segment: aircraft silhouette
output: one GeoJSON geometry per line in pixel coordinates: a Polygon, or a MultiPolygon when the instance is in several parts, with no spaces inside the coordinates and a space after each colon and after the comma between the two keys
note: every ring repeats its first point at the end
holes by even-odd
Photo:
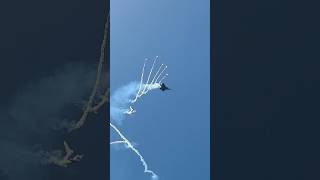
{"type": "Polygon", "coordinates": [[[171,90],[171,89],[167,87],[164,83],[161,83],[161,85],[160,90],[164,91],[167,90],[171,90]]]}

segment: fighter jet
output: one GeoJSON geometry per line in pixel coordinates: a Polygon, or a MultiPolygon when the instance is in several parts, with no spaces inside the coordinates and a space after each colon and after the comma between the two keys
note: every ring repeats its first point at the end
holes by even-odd
{"type": "Polygon", "coordinates": [[[163,83],[161,83],[160,91],[161,89],[163,91],[168,90],[172,90],[170,89],[163,83]]]}

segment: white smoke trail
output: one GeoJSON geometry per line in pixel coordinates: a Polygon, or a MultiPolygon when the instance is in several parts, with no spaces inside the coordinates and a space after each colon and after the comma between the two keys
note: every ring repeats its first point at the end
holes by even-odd
{"type": "Polygon", "coordinates": [[[130,112],[130,103],[134,103],[141,97],[151,90],[158,89],[161,87],[161,82],[165,79],[168,74],[166,74],[161,78],[159,82],[157,82],[160,77],[161,77],[162,73],[166,70],[167,66],[165,66],[162,70],[160,69],[164,66],[163,65],[162,63],[161,65],[156,73],[152,79],[150,83],[149,82],[154,66],[158,58],[158,55],[154,60],[146,82],[147,83],[143,83],[143,80],[146,63],[147,59],[145,61],[142,69],[140,83],[134,81],[116,90],[111,97],[110,102],[111,108],[110,106],[110,111],[111,119],[117,122],[117,124],[121,125],[126,116],[131,114],[133,113],[127,113],[130,112]],[[130,99],[134,97],[136,97],[132,100],[130,99]]]}
{"type": "Polygon", "coordinates": [[[140,84],[139,89],[136,95],[134,100],[130,101],[133,103],[134,103],[138,100],[137,99],[146,94],[147,94],[147,92],[153,89],[160,88],[161,86],[161,81],[169,74],[164,75],[160,81],[158,82],[157,82],[159,78],[160,78],[162,74],[167,68],[167,66],[165,66],[162,70],[158,76],[158,73],[163,65],[162,63],[157,72],[153,78],[150,84],[148,84],[150,79],[150,77],[152,73],[154,66],[155,63],[158,58],[158,56],[156,56],[156,57],[151,68],[147,81],[144,85],[145,85],[144,88],[142,88],[143,83],[143,77],[145,65],[145,63],[144,63],[142,71],[140,84]],[[142,92],[141,89],[143,89],[142,92]]]}
{"type": "MultiPolygon", "coordinates": [[[[135,112],[135,110],[130,106],[137,101],[137,99],[141,97],[151,90],[157,89],[161,88],[161,82],[165,79],[168,74],[166,74],[161,78],[159,82],[156,81],[161,77],[162,73],[166,70],[167,66],[165,66],[162,70],[163,64],[161,65],[156,73],[152,79],[150,83],[149,82],[153,69],[158,58],[158,55],[154,60],[146,82],[147,83],[143,83],[144,72],[147,59],[145,61],[142,69],[140,83],[135,81],[128,84],[116,90],[113,94],[110,99],[110,111],[111,119],[121,125],[126,116],[132,114],[131,112],[135,112]],[[132,100],[131,99],[132,97],[136,97],[132,100]]],[[[157,174],[155,174],[152,170],[148,169],[148,165],[140,153],[133,145],[120,131],[115,125],[110,122],[110,126],[115,130],[122,140],[110,142],[110,145],[117,144],[124,144],[136,154],[138,155],[144,167],[144,172],[152,174],[152,180],[156,180],[159,178],[157,174]]]]}
{"type": "Polygon", "coordinates": [[[109,143],[111,144],[109,145],[116,144],[123,144],[127,142],[125,141],[114,141],[109,143]]]}
{"type": "MultiPolygon", "coordinates": [[[[121,125],[123,121],[130,111],[131,109],[130,107],[133,102],[132,103],[131,98],[135,96],[139,90],[140,89],[138,83],[134,81],[116,90],[112,95],[110,99],[110,113],[111,119],[115,121],[119,124],[121,125]]],[[[158,83],[153,83],[155,84],[142,84],[140,87],[142,88],[146,88],[150,90],[158,89],[162,86],[158,83]]],[[[137,97],[140,97],[145,94],[141,94],[137,97]]]]}
{"type": "MultiPolygon", "coordinates": [[[[150,79],[150,77],[152,73],[156,60],[157,62],[158,57],[157,55],[153,63],[150,71],[148,77],[146,84],[148,84],[150,79]]],[[[148,91],[147,86],[145,86],[142,92],[147,92],[148,91]]]]}
{"type": "Polygon", "coordinates": [[[158,70],[155,75],[151,82],[152,85],[155,81],[156,76],[157,76],[161,69],[163,65],[162,63],[159,68],[158,69],[158,70]]]}
{"type": "Polygon", "coordinates": [[[148,165],[141,154],[140,153],[130,142],[120,131],[118,128],[111,123],[110,124],[110,125],[117,133],[121,138],[124,141],[117,141],[111,142],[110,145],[113,143],[114,144],[121,143],[125,143],[129,149],[133,150],[139,157],[144,167],[144,173],[150,173],[152,175],[152,179],[156,180],[158,179],[158,175],[153,172],[152,170],[148,169],[148,165]]]}
{"type": "Polygon", "coordinates": [[[132,96],[133,96],[137,93],[139,86],[138,82],[132,82],[116,90],[112,95],[110,99],[110,112],[111,120],[113,120],[117,122],[118,124],[122,124],[122,122],[125,118],[126,116],[125,111],[126,113],[129,109],[131,101],[132,96]]]}
{"type": "Polygon", "coordinates": [[[159,82],[161,85],[161,83],[168,75],[167,73],[166,76],[165,74],[159,82]]]}
{"type": "Polygon", "coordinates": [[[141,90],[143,82],[143,78],[145,66],[147,60],[146,58],[142,69],[141,78],[140,82],[139,89],[134,100],[133,99],[132,103],[136,102],[136,101],[138,98],[138,96],[141,90]]]}
{"type": "Polygon", "coordinates": [[[162,73],[166,70],[167,66],[164,67],[164,68],[158,76],[155,81],[156,83],[160,77],[161,77],[162,73]]]}

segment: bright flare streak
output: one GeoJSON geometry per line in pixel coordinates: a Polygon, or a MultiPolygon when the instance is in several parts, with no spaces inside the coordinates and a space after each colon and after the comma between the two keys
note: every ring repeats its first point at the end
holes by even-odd
{"type": "Polygon", "coordinates": [[[111,122],[110,125],[115,131],[116,131],[123,141],[116,141],[114,142],[119,142],[127,144],[128,148],[132,150],[139,156],[140,160],[142,163],[144,167],[144,173],[150,173],[152,175],[152,179],[158,179],[158,175],[156,175],[153,171],[148,169],[148,166],[143,157],[140,153],[130,142],[120,131],[120,130],[115,127],[111,122]]]}
{"type": "MultiPolygon", "coordinates": [[[[151,90],[161,88],[161,84],[160,83],[169,75],[167,74],[166,74],[161,78],[159,82],[157,82],[160,77],[161,77],[162,73],[166,70],[167,66],[162,69],[163,63],[161,65],[156,73],[152,79],[150,83],[149,82],[155,63],[158,57],[159,56],[156,56],[148,76],[147,81],[144,85],[143,80],[143,79],[146,62],[148,59],[145,60],[142,70],[140,84],[139,83],[139,88],[134,100],[131,101],[131,103],[135,103],[137,100],[139,98],[151,90]],[[162,70],[161,72],[160,72],[161,68],[162,70]]],[[[115,144],[124,144],[127,148],[131,149],[134,153],[138,155],[144,167],[144,173],[149,173],[153,176],[151,176],[152,180],[157,180],[160,178],[153,171],[148,169],[148,166],[143,157],[140,153],[128,139],[121,133],[119,129],[117,129],[110,121],[110,126],[114,129],[121,138],[122,140],[110,142],[110,145],[115,144]]],[[[124,113],[130,114],[134,111],[130,105],[130,110],[128,110],[124,113]]]]}
{"type": "Polygon", "coordinates": [[[138,97],[142,87],[143,82],[143,78],[145,66],[147,59],[146,59],[143,66],[142,70],[140,83],[138,92],[137,93],[135,99],[131,102],[133,103],[137,101],[138,97]]]}
{"type": "Polygon", "coordinates": [[[150,84],[153,84],[155,81],[156,76],[157,76],[161,69],[163,65],[164,64],[161,64],[158,70],[154,76],[150,84]]]}
{"type": "MultiPolygon", "coordinates": [[[[158,57],[157,55],[153,63],[150,71],[148,76],[146,84],[148,84],[148,83],[150,79],[150,77],[152,73],[156,60],[157,62],[158,57]]],[[[146,88],[148,86],[145,86],[142,92],[142,94],[143,94],[147,93],[148,89],[147,91],[146,88]]]]}
{"type": "Polygon", "coordinates": [[[158,76],[155,81],[156,83],[157,81],[165,70],[166,70],[167,66],[165,66],[165,67],[158,76]]]}
{"type": "Polygon", "coordinates": [[[149,91],[156,88],[160,88],[161,87],[160,82],[162,82],[168,74],[164,75],[159,82],[157,82],[161,76],[164,71],[166,70],[167,66],[166,66],[162,69],[163,64],[161,64],[161,65],[156,73],[152,79],[150,84],[148,84],[153,70],[155,64],[158,58],[158,56],[156,56],[155,60],[154,60],[150,71],[148,76],[147,81],[144,85],[143,82],[143,78],[145,66],[147,59],[146,60],[144,63],[142,70],[141,78],[140,82],[139,89],[135,97],[131,102],[131,103],[135,103],[137,100],[139,98],[145,94],[149,91]],[[161,69],[161,73],[160,71],[161,69]]]}
{"type": "Polygon", "coordinates": [[[161,83],[168,75],[167,73],[166,76],[165,74],[159,82],[160,85],[161,83]]]}

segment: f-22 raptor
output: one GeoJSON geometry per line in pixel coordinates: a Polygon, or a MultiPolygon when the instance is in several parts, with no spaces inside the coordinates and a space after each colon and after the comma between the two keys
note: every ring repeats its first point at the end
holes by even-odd
{"type": "Polygon", "coordinates": [[[164,91],[167,90],[171,90],[171,89],[167,87],[164,83],[159,84],[161,85],[160,90],[164,91]]]}

